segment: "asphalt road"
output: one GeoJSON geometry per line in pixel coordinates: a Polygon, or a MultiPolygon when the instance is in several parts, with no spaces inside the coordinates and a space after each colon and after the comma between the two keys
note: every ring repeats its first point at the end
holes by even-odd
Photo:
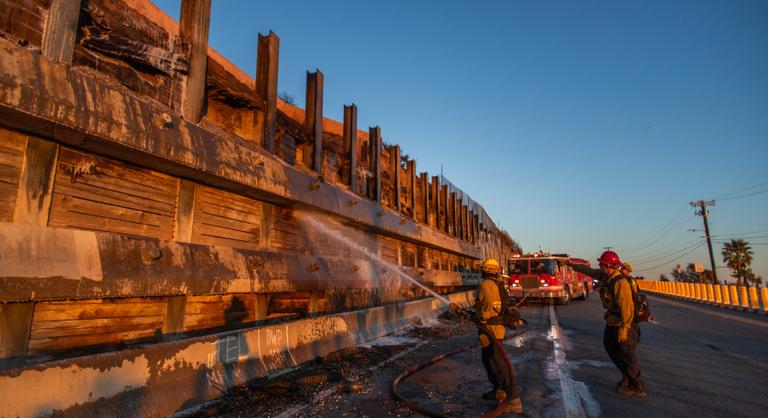
{"type": "MultiPolygon", "coordinates": [[[[533,303],[520,309],[529,324],[528,332],[504,342],[514,365],[516,379],[521,388],[525,417],[753,417],[768,416],[768,317],[657,297],[651,297],[651,306],[656,322],[643,324],[638,352],[648,391],[647,398],[624,397],[615,392],[615,384],[621,377],[602,348],[603,310],[595,293],[586,301],[573,301],[568,307],[533,303]]],[[[468,347],[465,351],[420,370],[400,383],[397,388],[409,400],[436,413],[458,417],[482,416],[494,408],[496,404],[481,399],[480,395],[490,387],[481,364],[476,329],[472,324],[454,318],[408,331],[403,335],[384,338],[397,344],[387,350],[387,360],[375,357],[370,365],[363,361],[367,355],[364,349],[346,360],[342,374],[358,383],[361,390],[348,392],[330,383],[307,387],[300,385],[279,385],[277,381],[257,383],[224,397],[209,407],[197,410],[197,416],[351,417],[421,417],[392,396],[392,382],[396,376],[441,354],[468,347]],[[259,394],[270,396],[273,405],[266,409],[259,394]]],[[[301,382],[303,375],[316,373],[310,365],[282,377],[291,382],[301,382]]],[[[341,361],[327,358],[326,365],[341,361]]]]}
{"type": "Polygon", "coordinates": [[[586,416],[625,417],[749,417],[768,416],[768,318],[759,315],[725,310],[714,307],[658,297],[651,297],[651,307],[656,322],[641,325],[642,335],[638,350],[642,371],[647,385],[648,397],[643,399],[623,397],[614,392],[614,386],[621,376],[607,357],[602,346],[602,308],[596,296],[587,301],[554,308],[563,335],[562,339],[573,381],[587,391],[581,402],[586,416]]]}

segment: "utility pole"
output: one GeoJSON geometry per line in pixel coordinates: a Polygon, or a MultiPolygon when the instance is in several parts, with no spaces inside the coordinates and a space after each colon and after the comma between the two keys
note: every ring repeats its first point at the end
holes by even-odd
{"type": "Polygon", "coordinates": [[[699,201],[691,201],[690,205],[695,208],[697,207],[701,209],[696,211],[696,215],[699,215],[703,217],[705,232],[711,264],[712,272],[713,276],[714,284],[719,284],[713,253],[707,216],[708,212],[705,206],[715,206],[715,200],[709,200],[707,201],[701,200],[699,201]]]}

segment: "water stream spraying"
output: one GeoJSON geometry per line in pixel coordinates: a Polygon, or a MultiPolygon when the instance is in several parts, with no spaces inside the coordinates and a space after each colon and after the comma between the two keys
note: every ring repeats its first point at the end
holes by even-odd
{"type": "Polygon", "coordinates": [[[367,248],[352,241],[339,230],[329,227],[326,223],[318,221],[312,214],[302,213],[296,217],[301,221],[315,229],[356,251],[363,254],[374,263],[381,266],[403,278],[407,279],[447,305],[451,303],[448,299],[421,283],[401,270],[400,267],[383,259],[376,254],[372,252],[367,248]]]}

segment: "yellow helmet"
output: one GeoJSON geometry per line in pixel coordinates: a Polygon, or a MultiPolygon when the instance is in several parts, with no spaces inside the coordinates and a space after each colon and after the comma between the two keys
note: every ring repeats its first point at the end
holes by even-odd
{"type": "Polygon", "coordinates": [[[624,262],[622,267],[630,272],[634,271],[633,270],[633,265],[629,262],[624,262]]]}
{"type": "Polygon", "coordinates": [[[497,260],[493,258],[488,258],[483,262],[482,267],[482,271],[484,274],[495,275],[500,274],[501,268],[497,260]]]}

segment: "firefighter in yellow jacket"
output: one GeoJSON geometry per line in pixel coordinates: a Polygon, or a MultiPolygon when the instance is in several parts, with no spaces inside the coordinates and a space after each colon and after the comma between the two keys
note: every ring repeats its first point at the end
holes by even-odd
{"type": "MultiPolygon", "coordinates": [[[[507,412],[522,413],[522,407],[519,388],[514,381],[514,376],[507,366],[504,357],[507,356],[502,344],[492,341],[485,333],[481,332],[479,338],[482,349],[481,354],[483,364],[486,370],[489,381],[493,386],[492,390],[483,394],[484,399],[501,401],[507,398],[512,399],[507,405],[507,412]]],[[[500,265],[495,259],[489,258],[482,264],[482,274],[483,278],[478,288],[475,308],[478,320],[493,334],[494,338],[500,342],[505,337],[505,325],[488,324],[490,319],[499,317],[502,312],[502,300],[500,292],[500,265]]]]}
{"type": "Polygon", "coordinates": [[[620,271],[623,266],[618,255],[612,251],[605,251],[598,260],[600,269],[592,269],[583,265],[566,263],[575,270],[588,275],[601,281],[600,295],[605,312],[604,316],[606,324],[603,339],[604,348],[613,362],[622,374],[622,378],[616,387],[616,392],[626,396],[646,397],[646,391],[636,350],[640,332],[638,324],[634,320],[633,283],[620,271]]]}

